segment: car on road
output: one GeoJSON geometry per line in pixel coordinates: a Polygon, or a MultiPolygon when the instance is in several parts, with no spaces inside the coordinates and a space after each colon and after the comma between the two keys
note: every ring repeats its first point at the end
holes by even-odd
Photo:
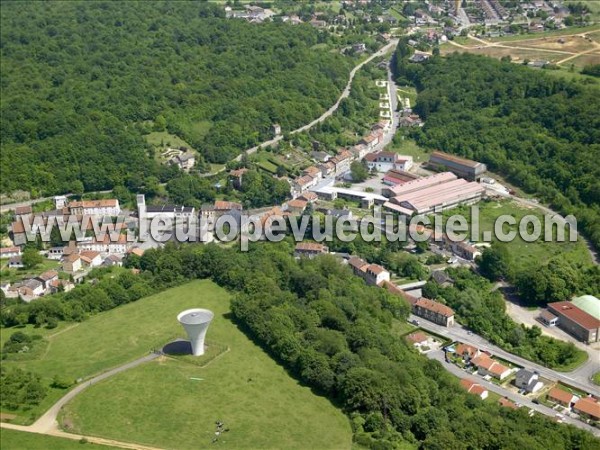
{"type": "Polygon", "coordinates": [[[420,322],[418,320],[414,319],[410,322],[414,325],[419,326],[420,324],[420,322]]]}

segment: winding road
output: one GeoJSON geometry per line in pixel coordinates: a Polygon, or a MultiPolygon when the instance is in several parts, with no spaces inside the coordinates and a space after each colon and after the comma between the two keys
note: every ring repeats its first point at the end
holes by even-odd
{"type": "MultiPolygon", "coordinates": [[[[376,58],[384,55],[398,44],[398,40],[394,39],[380,49],[365,60],[354,67],[351,71],[346,86],[337,100],[329,109],[320,116],[312,121],[290,132],[290,134],[296,134],[306,131],[330,117],[338,108],[342,100],[349,96],[354,76],[364,65],[376,58]]],[[[283,139],[283,135],[279,135],[274,138],[264,142],[243,152],[234,159],[234,161],[241,161],[244,155],[249,155],[254,153],[261,148],[265,148],[278,142],[283,139]]]]}
{"type": "Polygon", "coordinates": [[[92,385],[125,371],[155,359],[161,355],[158,353],[152,353],[109,370],[79,384],[62,397],[55,403],[39,418],[32,425],[26,426],[1,422],[0,427],[20,431],[49,435],[77,440],[84,438],[88,441],[103,445],[117,446],[122,448],[148,450],[157,450],[157,448],[107,439],[88,436],[84,436],[68,433],[59,429],[57,417],[62,407],[83,391],[92,385]]]}

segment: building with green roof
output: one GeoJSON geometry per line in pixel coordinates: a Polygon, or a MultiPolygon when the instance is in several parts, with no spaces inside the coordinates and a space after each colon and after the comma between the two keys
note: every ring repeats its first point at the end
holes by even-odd
{"type": "Polygon", "coordinates": [[[590,295],[584,295],[579,297],[573,298],[572,303],[582,310],[599,320],[600,320],[600,299],[594,296],[590,295]]]}

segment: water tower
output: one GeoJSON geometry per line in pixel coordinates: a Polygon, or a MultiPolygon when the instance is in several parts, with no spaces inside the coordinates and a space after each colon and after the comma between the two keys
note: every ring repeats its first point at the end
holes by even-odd
{"type": "Polygon", "coordinates": [[[178,321],[182,324],[185,329],[190,340],[193,356],[199,356],[204,354],[204,343],[205,337],[208,327],[214,316],[212,311],[205,309],[194,308],[183,311],[177,317],[178,321]]]}

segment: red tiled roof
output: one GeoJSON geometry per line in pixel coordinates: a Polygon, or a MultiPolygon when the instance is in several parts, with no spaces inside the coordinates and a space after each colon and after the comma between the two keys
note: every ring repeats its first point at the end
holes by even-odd
{"type": "Polygon", "coordinates": [[[417,298],[410,295],[405,292],[399,288],[394,284],[393,283],[388,281],[384,281],[381,287],[385,287],[388,291],[389,292],[393,294],[401,297],[405,300],[410,304],[413,305],[417,300],[417,298]]]}
{"type": "Polygon", "coordinates": [[[53,270],[48,270],[50,271],[47,271],[38,276],[38,278],[43,279],[41,280],[47,281],[58,276],[58,272],[57,272],[53,270]]]}
{"type": "Polygon", "coordinates": [[[450,317],[454,315],[454,311],[449,307],[438,302],[425,298],[421,298],[416,301],[414,306],[418,306],[422,308],[442,315],[446,317],[450,317]]]}
{"type": "Polygon", "coordinates": [[[504,407],[508,407],[513,409],[517,409],[518,408],[516,404],[512,401],[506,398],[503,397],[499,399],[499,404],[504,407]]]}
{"type": "Polygon", "coordinates": [[[364,268],[368,271],[373,273],[377,275],[382,273],[387,271],[386,270],[386,269],[379,265],[375,264],[371,264],[364,268]]]}
{"type": "Polygon", "coordinates": [[[29,204],[28,206],[24,206],[18,207],[15,208],[15,213],[16,215],[31,214],[32,212],[33,211],[31,206],[29,204]]]}
{"type": "Polygon", "coordinates": [[[566,301],[550,303],[547,306],[550,311],[560,317],[561,315],[566,317],[586,329],[595,329],[600,328],[600,320],[597,319],[570,302],[566,301]]]}
{"type": "Polygon", "coordinates": [[[239,203],[227,201],[215,201],[214,206],[215,210],[242,210],[242,205],[239,203]]]}
{"type": "Polygon", "coordinates": [[[312,251],[325,252],[328,248],[324,245],[319,243],[305,242],[301,242],[296,245],[295,250],[298,251],[298,250],[303,251],[312,251]]]}
{"type": "Polygon", "coordinates": [[[77,201],[69,203],[69,208],[77,208],[79,207],[88,208],[115,207],[117,206],[118,200],[114,199],[104,199],[100,200],[93,200],[77,201]]]}
{"type": "Polygon", "coordinates": [[[473,357],[477,354],[478,350],[476,347],[471,346],[467,344],[461,343],[456,348],[456,353],[460,355],[462,355],[466,354],[470,357],[472,358],[473,357]]]}
{"type": "Polygon", "coordinates": [[[420,331],[418,331],[408,335],[406,338],[411,342],[414,343],[419,343],[424,342],[428,340],[428,336],[424,333],[420,331]]]}
{"type": "Polygon", "coordinates": [[[295,199],[293,200],[288,201],[288,207],[293,208],[306,208],[307,204],[307,200],[295,199]]]}
{"type": "Polygon", "coordinates": [[[363,267],[368,264],[367,262],[358,257],[352,256],[348,261],[349,265],[357,269],[361,269],[363,267]]]}
{"type": "Polygon", "coordinates": [[[20,248],[18,247],[12,246],[14,247],[10,247],[0,248],[0,254],[5,254],[17,252],[20,252],[20,248]]]}
{"type": "Polygon", "coordinates": [[[595,398],[591,397],[587,397],[579,400],[575,403],[574,408],[577,411],[584,413],[597,419],[600,419],[600,404],[595,398]]]}
{"type": "Polygon", "coordinates": [[[554,400],[556,400],[562,403],[566,404],[570,403],[573,399],[574,395],[569,392],[563,390],[555,387],[550,390],[548,394],[548,397],[554,400]]]}
{"type": "Polygon", "coordinates": [[[440,151],[434,151],[431,156],[431,158],[436,157],[440,159],[464,165],[473,168],[477,167],[480,163],[475,161],[453,155],[448,154],[440,151]]]}

